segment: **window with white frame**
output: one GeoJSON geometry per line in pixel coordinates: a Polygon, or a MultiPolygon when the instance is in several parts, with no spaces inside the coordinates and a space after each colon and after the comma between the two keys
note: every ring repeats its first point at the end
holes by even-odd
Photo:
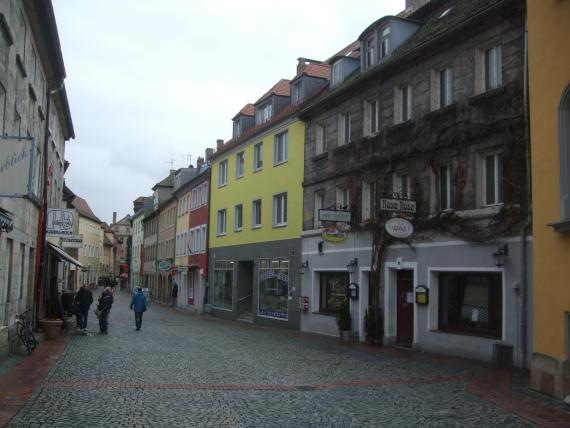
{"type": "Polygon", "coordinates": [[[400,116],[399,122],[406,122],[412,118],[412,89],[410,85],[404,86],[399,88],[398,93],[399,91],[399,104],[398,109],[400,116]]]}
{"type": "Polygon", "coordinates": [[[375,135],[379,130],[379,100],[373,100],[371,101],[364,101],[364,136],[370,136],[375,135]]]}
{"type": "Polygon", "coordinates": [[[337,84],[341,83],[343,79],[341,62],[339,61],[338,61],[332,64],[332,71],[331,86],[337,85],[337,84]]]}
{"type": "Polygon", "coordinates": [[[339,114],[338,119],[338,146],[343,146],[341,145],[347,144],[351,142],[351,115],[347,113],[348,114],[339,114]]]}
{"type": "Polygon", "coordinates": [[[393,190],[395,193],[399,193],[401,197],[405,198],[409,198],[411,195],[411,181],[410,174],[406,172],[401,172],[403,173],[398,173],[394,174],[393,179],[393,190]]]}
{"type": "Polygon", "coordinates": [[[374,36],[370,36],[365,42],[365,67],[366,69],[372,66],[373,65],[375,61],[374,36]]]}
{"type": "Polygon", "coordinates": [[[315,229],[323,226],[323,224],[319,219],[319,211],[320,209],[324,209],[324,200],[325,200],[323,191],[319,191],[314,193],[314,203],[313,224],[315,229]]]}
{"type": "Polygon", "coordinates": [[[388,27],[384,29],[383,29],[380,35],[379,42],[379,56],[380,60],[384,59],[385,58],[389,55],[389,46],[390,28],[388,27]]]}
{"type": "Polygon", "coordinates": [[[502,181],[502,157],[500,153],[496,153],[492,154],[488,154],[483,157],[483,197],[484,205],[495,205],[503,202],[502,181]]]}
{"type": "Polygon", "coordinates": [[[485,90],[487,91],[498,87],[502,85],[502,61],[501,46],[496,46],[489,49],[485,50],[484,54],[485,74],[485,90]]]}
{"type": "Polygon", "coordinates": [[[336,186],[336,204],[338,208],[338,209],[345,210],[349,210],[350,208],[350,200],[349,189],[345,187],[340,186],[336,186]]]}
{"type": "Polygon", "coordinates": [[[244,205],[240,204],[235,206],[234,211],[234,231],[241,231],[243,227],[243,206],[244,205]]]}
{"type": "Polygon", "coordinates": [[[287,224],[287,193],[284,193],[273,196],[273,226],[276,227],[283,226],[287,224]]]}
{"type": "Polygon", "coordinates": [[[236,154],[236,178],[240,178],[244,176],[244,169],[245,163],[244,152],[242,151],[236,154]]]}
{"type": "Polygon", "coordinates": [[[263,166],[263,144],[264,143],[260,142],[253,146],[254,157],[253,162],[253,168],[254,172],[257,171],[261,170],[263,166]]]}
{"type": "Polygon", "coordinates": [[[207,205],[208,203],[208,182],[204,182],[202,185],[202,203],[203,205],[207,205]]]}
{"type": "Polygon", "coordinates": [[[272,104],[273,103],[269,102],[268,103],[260,107],[258,111],[259,123],[262,123],[271,119],[272,115],[272,104]]]}
{"type": "Polygon", "coordinates": [[[218,179],[218,186],[221,187],[227,185],[228,171],[228,161],[227,159],[223,161],[222,160],[219,164],[218,179]]]}
{"type": "Polygon", "coordinates": [[[218,236],[227,234],[226,233],[226,227],[227,213],[226,209],[222,209],[217,211],[217,234],[218,236]]]}
{"type": "Polygon", "coordinates": [[[282,163],[287,162],[288,158],[288,131],[283,132],[275,136],[274,145],[274,165],[278,165],[282,163]]]}
{"type": "Polygon", "coordinates": [[[447,210],[452,208],[452,202],[451,169],[451,165],[447,164],[448,165],[441,165],[439,168],[438,180],[439,200],[439,210],[447,210]]]}
{"type": "Polygon", "coordinates": [[[432,83],[431,106],[432,110],[434,110],[445,107],[453,103],[453,76],[452,69],[448,67],[440,70],[432,71],[432,83]]]}
{"type": "Polygon", "coordinates": [[[252,226],[253,228],[257,228],[261,227],[262,215],[261,217],[262,212],[261,210],[262,206],[262,202],[261,199],[257,199],[259,200],[254,200],[252,203],[252,226]]]}
{"type": "Polygon", "coordinates": [[[376,190],[376,183],[372,181],[370,182],[363,182],[362,187],[362,222],[372,220],[375,218],[376,208],[375,196],[376,190]]]}
{"type": "Polygon", "coordinates": [[[316,154],[318,155],[324,153],[327,149],[327,130],[326,125],[322,124],[323,125],[317,125],[316,130],[316,154]]]}
{"type": "Polygon", "coordinates": [[[201,230],[201,236],[200,249],[203,254],[206,250],[207,234],[207,225],[202,225],[200,226],[201,230]]]}

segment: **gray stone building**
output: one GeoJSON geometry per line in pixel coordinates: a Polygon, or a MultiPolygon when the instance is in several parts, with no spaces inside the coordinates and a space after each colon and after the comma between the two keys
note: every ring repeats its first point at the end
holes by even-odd
{"type": "MultiPolygon", "coordinates": [[[[45,302],[46,290],[39,290],[39,283],[36,279],[39,258],[38,241],[39,217],[42,204],[43,178],[45,172],[48,177],[46,198],[48,208],[64,207],[63,196],[64,173],[67,166],[65,160],[65,142],[75,136],[66,93],[63,83],[66,74],[52,5],[51,1],[5,0],[0,2],[0,136],[0,206],[3,217],[9,225],[0,231],[0,353],[7,349],[8,338],[13,330],[15,315],[33,306],[38,307],[45,302]],[[13,191],[15,187],[23,187],[23,191],[13,191]],[[15,160],[21,164],[15,167],[15,160]]],[[[53,258],[49,266],[58,271],[58,260],[66,258],[53,249],[53,258]]]]}
{"type": "Polygon", "coordinates": [[[519,0],[442,0],[407,8],[403,15],[383,17],[370,25],[358,38],[359,56],[352,53],[331,58],[332,75],[330,88],[300,114],[306,125],[302,255],[307,267],[302,281],[302,295],[308,304],[301,318],[301,330],[337,336],[336,316],[351,284],[360,294],[350,300],[353,335],[365,340],[365,312],[380,307],[380,340],[422,350],[485,360],[506,359],[521,367],[527,366],[530,349],[530,273],[527,268],[531,255],[529,177],[524,95],[525,3],[519,0]],[[333,215],[352,217],[349,223],[323,221],[333,215]]]}

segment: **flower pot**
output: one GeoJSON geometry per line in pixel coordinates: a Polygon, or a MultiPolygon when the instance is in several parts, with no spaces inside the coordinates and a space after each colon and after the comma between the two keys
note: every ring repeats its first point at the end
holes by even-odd
{"type": "Polygon", "coordinates": [[[59,336],[63,322],[62,320],[43,319],[39,321],[39,324],[45,334],[45,340],[55,340],[59,336]]]}

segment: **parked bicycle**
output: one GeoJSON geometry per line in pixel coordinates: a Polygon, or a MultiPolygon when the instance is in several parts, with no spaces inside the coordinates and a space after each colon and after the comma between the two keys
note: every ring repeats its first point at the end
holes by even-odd
{"type": "Polygon", "coordinates": [[[26,348],[29,356],[36,347],[36,339],[31,329],[28,319],[27,315],[30,310],[26,310],[25,312],[19,315],[16,315],[16,329],[17,335],[20,341],[26,348]]]}

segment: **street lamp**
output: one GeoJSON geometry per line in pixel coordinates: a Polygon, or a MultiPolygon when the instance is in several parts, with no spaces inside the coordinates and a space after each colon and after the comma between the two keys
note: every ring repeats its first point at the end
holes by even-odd
{"type": "Polygon", "coordinates": [[[355,258],[351,260],[350,261],[348,265],[347,263],[347,270],[349,274],[354,274],[355,271],[357,266],[358,266],[358,260],[359,259],[355,258]]]}
{"type": "Polygon", "coordinates": [[[299,268],[299,272],[302,276],[305,273],[308,268],[309,264],[308,260],[304,261],[306,262],[301,263],[299,268]]]}
{"type": "Polygon", "coordinates": [[[499,267],[503,266],[508,256],[508,246],[509,245],[505,244],[503,246],[498,248],[496,252],[492,253],[493,260],[495,265],[499,267]]]}

